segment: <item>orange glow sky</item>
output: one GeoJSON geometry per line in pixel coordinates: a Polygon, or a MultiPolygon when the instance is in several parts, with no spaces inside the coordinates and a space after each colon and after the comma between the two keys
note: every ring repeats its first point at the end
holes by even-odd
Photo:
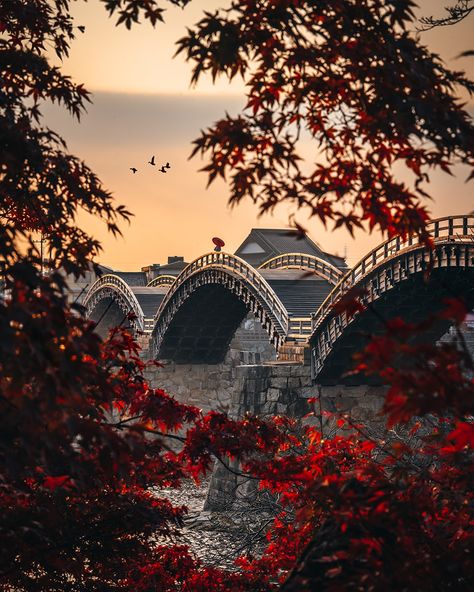
{"type": "MultiPolygon", "coordinates": [[[[206,191],[206,174],[196,172],[204,164],[198,159],[188,160],[192,140],[199,136],[199,131],[223,115],[225,111],[235,114],[244,103],[243,87],[239,81],[230,85],[223,79],[213,86],[210,79],[203,80],[196,89],[189,89],[191,67],[181,57],[173,59],[175,41],[185,33],[185,28],[198,20],[204,9],[209,10],[226,4],[225,0],[194,0],[184,11],[170,6],[166,13],[166,23],[154,29],[148,24],[136,27],[130,31],[116,27],[97,0],[75,3],[73,8],[77,24],[85,25],[87,31],[73,42],[70,58],[63,63],[63,70],[94,93],[93,103],[79,125],[62,111],[49,106],[44,109],[48,124],[63,135],[71,152],[84,159],[99,176],[118,202],[126,205],[135,215],[130,226],[122,225],[123,238],[116,239],[108,235],[102,225],[92,220],[80,220],[103,244],[101,262],[116,269],[133,270],[151,263],[166,262],[167,255],[183,255],[190,261],[211,248],[210,238],[216,234],[223,237],[230,252],[234,251],[252,227],[287,227],[289,210],[282,207],[272,216],[257,218],[257,208],[248,202],[231,211],[227,205],[228,192],[224,182],[215,183],[206,191]],[[166,176],[145,164],[154,153],[158,162],[170,161],[172,168],[166,176]],[[129,172],[130,165],[141,169],[135,176],[129,172]]],[[[457,166],[455,178],[442,173],[432,175],[431,193],[435,199],[431,207],[434,216],[463,213],[474,209],[473,183],[464,184],[468,169],[457,166]]],[[[474,78],[474,58],[454,59],[462,50],[473,49],[471,41],[474,18],[454,26],[424,33],[421,40],[441,55],[452,69],[465,69],[474,78]]],[[[308,228],[310,235],[326,250],[342,254],[347,247],[349,264],[353,264],[380,241],[380,237],[358,233],[355,241],[343,230],[332,232],[300,212],[299,221],[308,228]]],[[[447,0],[419,2],[421,14],[440,14],[447,0]]]]}

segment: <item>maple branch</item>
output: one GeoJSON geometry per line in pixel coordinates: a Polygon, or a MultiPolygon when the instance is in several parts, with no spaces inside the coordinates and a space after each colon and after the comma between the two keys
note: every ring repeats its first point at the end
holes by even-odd
{"type": "Polygon", "coordinates": [[[445,7],[445,11],[447,12],[447,16],[440,18],[436,18],[432,16],[419,18],[422,25],[424,25],[417,30],[423,31],[427,31],[436,27],[449,26],[456,24],[468,17],[474,9],[474,6],[469,6],[472,4],[472,0],[458,0],[455,5],[445,7]]]}

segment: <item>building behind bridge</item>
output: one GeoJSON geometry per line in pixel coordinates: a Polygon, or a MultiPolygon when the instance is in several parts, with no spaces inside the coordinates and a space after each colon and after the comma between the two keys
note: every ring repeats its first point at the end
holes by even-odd
{"type": "Polygon", "coordinates": [[[306,234],[302,235],[287,229],[252,229],[250,233],[235,252],[235,255],[243,259],[253,266],[257,268],[264,262],[279,255],[291,253],[301,253],[311,255],[318,257],[340,269],[346,269],[347,266],[344,258],[338,255],[330,254],[326,252],[306,234]]]}
{"type": "MultiPolygon", "coordinates": [[[[234,253],[257,269],[263,262],[279,255],[291,253],[301,253],[316,256],[342,270],[348,269],[344,258],[336,254],[331,254],[325,251],[306,234],[302,235],[288,229],[265,229],[253,228],[234,253]]],[[[146,287],[156,278],[164,275],[177,277],[189,263],[185,261],[183,256],[174,255],[168,257],[167,263],[155,263],[144,266],[139,271],[119,271],[103,265],[98,265],[98,274],[92,270],[84,277],[74,281],[73,277],[68,278],[71,292],[71,298],[80,300],[87,290],[100,275],[113,274],[123,279],[128,285],[136,287],[146,287]]]]}

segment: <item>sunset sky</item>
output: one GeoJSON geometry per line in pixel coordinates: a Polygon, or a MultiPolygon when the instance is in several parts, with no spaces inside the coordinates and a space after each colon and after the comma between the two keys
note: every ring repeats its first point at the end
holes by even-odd
{"type": "MultiPolygon", "coordinates": [[[[117,29],[98,0],[74,3],[73,9],[77,24],[86,26],[86,31],[73,42],[70,58],[63,63],[64,71],[93,92],[93,104],[78,125],[68,114],[54,107],[46,106],[44,110],[48,124],[63,135],[71,152],[85,160],[113,193],[117,201],[126,205],[135,215],[130,226],[122,225],[123,238],[108,236],[103,226],[92,220],[80,221],[104,244],[101,262],[116,269],[131,270],[152,263],[166,262],[167,255],[182,255],[189,261],[211,249],[211,237],[218,234],[227,242],[226,250],[233,252],[253,227],[287,227],[289,210],[282,207],[272,216],[257,218],[257,208],[248,202],[233,210],[227,207],[228,190],[224,182],[215,183],[206,191],[206,174],[196,172],[204,164],[198,159],[188,160],[192,142],[199,134],[199,130],[210,125],[227,111],[235,114],[244,104],[243,86],[239,81],[230,85],[223,79],[213,86],[209,77],[193,89],[189,87],[191,67],[180,57],[173,59],[175,41],[184,35],[186,27],[198,21],[204,11],[228,4],[223,0],[193,1],[185,10],[169,7],[165,15],[166,23],[153,28],[145,23],[129,31],[122,27],[117,29]],[[146,164],[153,153],[158,163],[169,161],[173,167],[165,176],[146,164]],[[134,176],[129,170],[129,166],[136,166],[140,171],[134,176]]],[[[455,177],[440,173],[432,175],[431,193],[435,199],[431,207],[434,217],[474,210],[474,183],[466,184],[467,169],[458,166],[455,177]]],[[[454,59],[462,50],[473,49],[471,41],[474,18],[454,26],[422,33],[422,41],[434,51],[441,54],[452,69],[464,69],[474,78],[474,58],[454,59]]],[[[331,232],[314,220],[308,220],[302,212],[297,219],[307,227],[311,236],[326,250],[342,254],[346,246],[350,265],[354,263],[380,241],[380,237],[359,233],[354,241],[345,231],[331,232]]],[[[420,3],[420,14],[440,14],[447,0],[425,0],[420,3]]]]}

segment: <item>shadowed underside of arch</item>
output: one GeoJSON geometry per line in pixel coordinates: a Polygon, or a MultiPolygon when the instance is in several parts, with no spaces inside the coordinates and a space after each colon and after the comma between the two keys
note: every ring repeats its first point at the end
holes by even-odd
{"type": "Polygon", "coordinates": [[[261,275],[239,258],[225,253],[210,253],[193,262],[182,272],[162,303],[156,315],[152,341],[152,352],[155,358],[170,359],[178,363],[218,363],[224,360],[231,339],[248,312],[252,312],[266,331],[272,344],[278,349],[284,341],[288,330],[288,313],[274,292],[261,275]]]}
{"type": "Polygon", "coordinates": [[[103,293],[103,298],[95,304],[92,310],[87,315],[88,318],[95,323],[95,330],[103,339],[107,338],[111,329],[115,327],[121,327],[130,329],[135,332],[136,328],[131,321],[127,318],[127,314],[124,310],[124,308],[119,305],[115,295],[107,296],[103,293]]]}
{"type": "Polygon", "coordinates": [[[98,323],[98,330],[102,333],[112,327],[124,324],[127,316],[133,315],[130,324],[135,330],[143,331],[144,327],[144,315],[141,307],[135,295],[129,286],[119,277],[112,274],[107,274],[96,280],[89,289],[84,299],[83,304],[86,309],[86,316],[98,323]]]}
{"type": "Polygon", "coordinates": [[[223,286],[216,284],[208,284],[197,289],[186,299],[177,311],[164,336],[158,354],[159,359],[171,359],[177,363],[218,363],[223,361],[231,340],[237,329],[247,314],[247,308],[245,304],[223,286]]]}
{"type": "MultiPolygon", "coordinates": [[[[410,246],[380,262],[354,281],[350,281],[350,274],[338,285],[316,313],[314,330],[311,337],[313,372],[318,384],[351,384],[376,383],[375,379],[359,375],[344,376],[353,367],[352,356],[363,348],[374,334],[380,334],[385,330],[384,322],[398,316],[409,322],[417,322],[440,310],[445,297],[463,297],[468,308],[474,307],[474,241],[471,237],[455,238],[451,236],[437,241],[434,250],[420,245],[410,246]],[[333,307],[350,288],[359,292],[361,301],[368,306],[366,310],[351,317],[333,307]],[[347,290],[342,284],[347,281],[347,290]]],[[[450,321],[439,321],[430,331],[416,336],[416,341],[434,343],[449,329],[450,321]]]]}

